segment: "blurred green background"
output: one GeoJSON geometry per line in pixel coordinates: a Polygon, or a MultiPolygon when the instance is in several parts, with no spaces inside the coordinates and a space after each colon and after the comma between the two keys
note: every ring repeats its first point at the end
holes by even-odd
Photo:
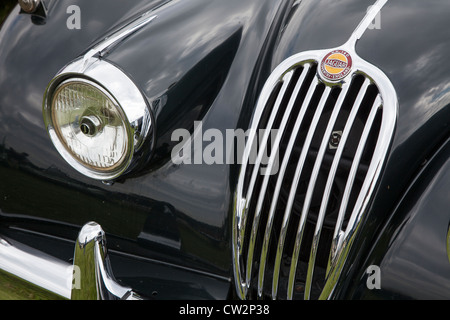
{"type": "Polygon", "coordinates": [[[0,0],[0,27],[7,15],[17,3],[17,0],[0,0]]]}

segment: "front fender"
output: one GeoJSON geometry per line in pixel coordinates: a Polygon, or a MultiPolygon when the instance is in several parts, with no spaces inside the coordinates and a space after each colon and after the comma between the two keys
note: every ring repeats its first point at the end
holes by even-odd
{"type": "Polygon", "coordinates": [[[450,141],[448,140],[432,158],[428,161],[403,197],[380,233],[378,238],[372,244],[372,248],[356,274],[347,284],[347,292],[343,289],[338,293],[340,298],[363,299],[450,299],[450,293],[449,233],[450,221],[449,201],[450,197],[450,141]],[[371,266],[379,266],[380,289],[371,288],[367,284],[371,266]]]}

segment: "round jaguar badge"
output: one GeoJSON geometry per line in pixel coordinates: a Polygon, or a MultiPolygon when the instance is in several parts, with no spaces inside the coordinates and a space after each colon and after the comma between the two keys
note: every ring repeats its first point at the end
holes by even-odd
{"type": "Polygon", "coordinates": [[[322,61],[320,69],[323,77],[327,80],[332,81],[338,81],[344,78],[351,72],[352,66],[352,59],[351,55],[347,52],[343,50],[334,50],[326,55],[322,61]]]}

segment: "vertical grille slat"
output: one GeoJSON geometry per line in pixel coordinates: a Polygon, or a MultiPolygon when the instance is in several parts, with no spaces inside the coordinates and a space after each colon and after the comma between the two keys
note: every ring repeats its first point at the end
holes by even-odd
{"type": "MultiPolygon", "coordinates": [[[[327,145],[338,116],[351,85],[349,83],[345,83],[343,87],[328,123],[327,129],[324,134],[311,176],[308,187],[308,190],[306,194],[301,215],[301,221],[298,228],[295,242],[294,251],[292,255],[292,262],[289,275],[288,298],[292,300],[295,277],[297,269],[297,263],[298,259],[307,217],[315,184],[327,145]]],[[[309,290],[308,283],[306,283],[305,292],[305,298],[309,299],[309,290]]],[[[297,185],[292,190],[297,188],[297,185]]],[[[290,194],[295,195],[295,192],[290,194]]]]}
{"type": "MultiPolygon", "coordinates": [[[[310,130],[306,141],[309,143],[304,146],[302,151],[302,155],[298,164],[294,177],[294,182],[291,187],[289,195],[288,205],[286,209],[286,213],[291,211],[301,174],[302,174],[303,165],[309,150],[310,144],[316,131],[315,128],[317,125],[321,116],[329,95],[331,91],[331,87],[326,87],[324,96],[323,95],[313,120],[314,127],[310,130]]],[[[297,230],[292,258],[288,284],[288,299],[292,299],[293,295],[295,278],[297,267],[297,263],[300,252],[300,250],[307,219],[307,209],[310,193],[307,193],[305,200],[304,208],[300,216],[300,222],[297,230]]],[[[341,91],[340,98],[341,105],[345,96],[341,91]]],[[[345,92],[348,88],[347,84],[343,90],[345,92]]],[[[334,109],[339,111],[340,106],[334,109]]]]}
{"type": "MultiPolygon", "coordinates": [[[[284,244],[292,207],[293,203],[293,199],[289,198],[289,200],[285,212],[281,229],[280,236],[278,243],[276,256],[275,261],[275,266],[274,275],[278,275],[274,279],[273,287],[273,291],[277,292],[278,278],[280,265],[283,252],[284,248],[284,244]]],[[[299,164],[303,164],[306,158],[307,151],[311,142],[315,126],[316,127],[320,117],[325,104],[324,102],[327,94],[331,90],[329,89],[326,90],[329,91],[322,96],[322,103],[320,103],[315,115],[311,124],[312,130],[310,130],[307,138],[306,138],[302,153],[299,160],[299,164]]],[[[313,95],[320,82],[317,80],[311,84],[311,85],[306,96],[302,109],[307,107],[310,103],[313,95]]],[[[300,173],[294,175],[294,181],[299,180],[300,173]]],[[[303,166],[299,165],[298,167],[300,168],[303,166]]],[[[291,189],[291,194],[293,193],[291,189]]]]}
{"type": "MultiPolygon", "coordinates": [[[[265,132],[264,132],[254,169],[253,170],[251,181],[251,186],[247,194],[247,204],[250,205],[254,187],[263,155],[265,154],[269,138],[270,132],[273,128],[273,124],[278,113],[291,79],[293,75],[293,71],[289,71],[283,78],[283,85],[279,95],[276,101],[265,132]]],[[[263,203],[265,191],[267,187],[268,179],[269,175],[265,175],[262,183],[257,202],[253,220],[253,223],[250,236],[250,240],[248,248],[247,263],[247,286],[250,286],[251,274],[252,271],[253,257],[257,232],[259,225],[261,210],[263,203]]],[[[273,161],[272,156],[269,160],[269,167],[273,161]]],[[[275,151],[270,154],[275,154],[275,151]]],[[[248,205],[246,209],[248,211],[248,205]]]]}
{"type": "MultiPolygon", "coordinates": [[[[287,166],[290,159],[296,138],[304,119],[307,107],[310,103],[310,102],[319,82],[316,81],[311,84],[308,90],[298,116],[292,130],[286,150],[284,157],[281,164],[278,178],[275,189],[274,194],[269,213],[261,256],[258,287],[258,293],[261,294],[261,292],[264,280],[264,273],[266,265],[266,259],[270,237],[270,233],[272,226],[276,207],[281,187],[286,171],[287,166]]],[[[303,83],[310,68],[310,64],[306,64],[304,72],[299,80],[299,85],[295,92],[298,93],[300,87],[303,83]]],[[[277,275],[279,268],[279,264],[281,259],[276,258],[274,276],[274,282],[277,278],[276,273],[277,275]]],[[[278,285],[273,285],[275,289],[278,285]]]]}
{"type": "MultiPolygon", "coordinates": [[[[263,144],[260,148],[261,152],[258,153],[252,172],[249,184],[247,188],[246,197],[239,202],[239,222],[237,226],[238,230],[238,243],[239,255],[241,255],[244,247],[245,232],[246,230],[248,214],[248,207],[252,199],[253,191],[256,182],[257,174],[267,142],[268,135],[274,122],[284,94],[287,89],[288,83],[292,76],[292,72],[289,72],[282,78],[283,84],[274,107],[270,115],[265,132],[265,135],[262,140],[263,144]]],[[[250,147],[246,147],[244,151],[242,166],[242,172],[245,172],[250,163],[253,149],[252,145],[258,142],[257,131],[250,131],[249,137],[248,139],[250,147]]],[[[269,92],[261,97],[262,104],[265,107],[275,89],[279,83],[278,80],[273,86],[269,92]]],[[[264,108],[258,108],[259,112],[255,113],[254,123],[259,124],[263,115],[264,108]]]]}
{"type": "MultiPolygon", "coordinates": [[[[288,161],[290,157],[293,144],[303,118],[305,113],[302,107],[296,122],[296,123],[290,136],[289,143],[280,168],[273,197],[268,216],[268,219],[265,230],[263,243],[261,251],[259,275],[258,276],[258,297],[261,297],[263,288],[265,267],[266,269],[268,247],[273,221],[275,208],[278,200],[279,193],[286,169],[288,161]]],[[[280,125],[280,132],[284,132],[288,124],[289,119],[298,95],[303,85],[311,66],[310,64],[305,64],[291,97],[282,121],[280,125]]],[[[274,144],[278,149],[280,145],[281,134],[279,134],[274,144]]]]}
{"type": "MultiPolygon", "coordinates": [[[[350,171],[343,195],[341,208],[340,207],[332,242],[327,268],[327,274],[330,272],[331,268],[337,264],[336,258],[338,257],[338,250],[345,237],[342,228],[344,217],[346,213],[348,201],[352,190],[352,186],[355,180],[359,164],[371,130],[378,112],[382,105],[382,98],[378,95],[372,107],[359,143],[350,171]]],[[[364,195],[363,189],[361,190],[360,195],[364,195]]],[[[354,210],[355,210],[359,207],[356,206],[354,210]]]]}
{"type": "Polygon", "coordinates": [[[393,135],[397,105],[390,95],[396,96],[393,87],[382,72],[363,61],[358,61],[358,68],[349,74],[344,81],[332,83],[325,81],[320,75],[319,65],[327,51],[301,53],[288,59],[273,72],[264,87],[256,108],[237,186],[233,224],[233,253],[234,269],[237,292],[241,298],[302,299],[326,298],[333,290],[368,202],[371,198],[393,135]],[[265,174],[261,174],[262,159],[269,147],[270,153],[265,174]],[[250,162],[251,151],[256,143],[258,150],[254,164],[250,162]],[[257,140],[258,129],[265,130],[257,140]],[[271,134],[270,129],[278,130],[276,135],[271,134]]]}
{"type": "Polygon", "coordinates": [[[309,298],[314,270],[314,266],[318,249],[320,237],[322,231],[325,214],[329,199],[333,180],[334,180],[343,151],[360,106],[367,92],[367,90],[371,83],[369,79],[365,79],[365,81],[359,92],[346,123],[344,129],[341,139],[332,163],[323,195],[315,231],[314,234],[310,256],[308,263],[308,270],[305,291],[305,298],[309,298]]]}

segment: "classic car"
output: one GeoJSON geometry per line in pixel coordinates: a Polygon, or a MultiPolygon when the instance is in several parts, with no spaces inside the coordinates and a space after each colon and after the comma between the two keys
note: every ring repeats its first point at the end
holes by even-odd
{"type": "Polygon", "coordinates": [[[21,0],[1,10],[8,12],[0,27],[0,299],[153,299],[157,300],[450,299],[450,66],[449,0],[394,0],[70,0],[21,0]]]}

